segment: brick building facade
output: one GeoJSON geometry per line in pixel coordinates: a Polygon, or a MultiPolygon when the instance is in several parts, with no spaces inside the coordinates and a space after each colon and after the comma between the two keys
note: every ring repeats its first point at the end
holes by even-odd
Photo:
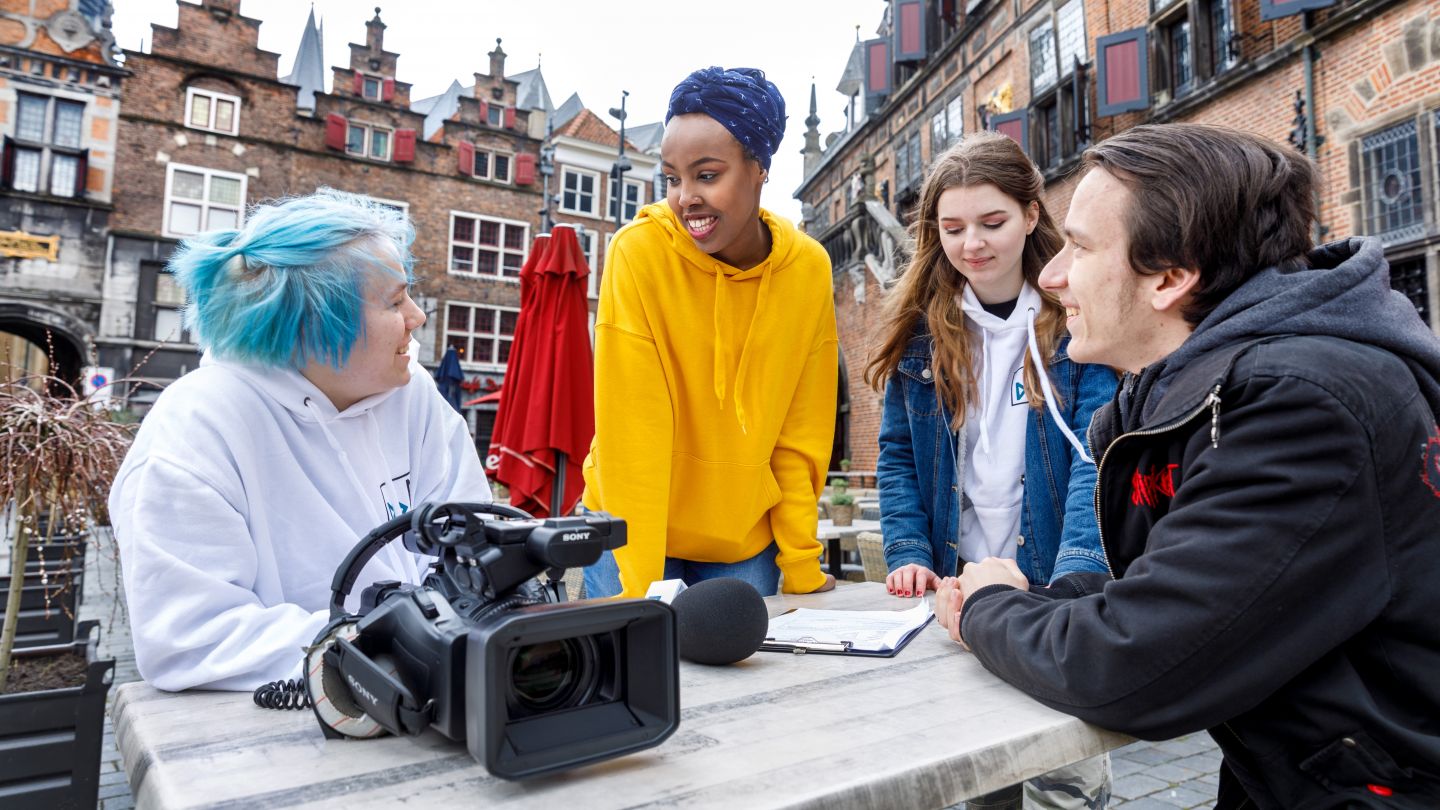
{"type": "Polygon", "coordinates": [[[0,0],[0,381],[8,381],[28,373],[50,373],[73,384],[81,382],[81,369],[89,364],[102,302],[102,282],[115,183],[116,144],[121,85],[128,73],[120,66],[110,27],[110,4],[101,0],[0,0]]]}
{"type": "Polygon", "coordinates": [[[890,0],[876,38],[858,43],[840,92],[864,98],[865,116],[819,143],[816,119],[807,138],[806,177],[799,189],[807,230],[825,244],[833,262],[842,351],[842,427],[837,441],[859,469],[874,469],[881,399],[861,380],[873,337],[879,330],[882,292],[905,262],[905,233],[926,169],[936,155],[966,132],[996,128],[1021,142],[1047,178],[1046,206],[1062,222],[1074,187],[1078,158],[1088,144],[1143,122],[1184,121],[1214,123],[1245,129],[1303,148],[1318,162],[1323,178],[1316,235],[1323,241],[1360,234],[1382,238],[1392,265],[1392,284],[1410,297],[1426,320],[1440,332],[1440,136],[1440,3],[1435,0],[1109,0],[890,0]]]}

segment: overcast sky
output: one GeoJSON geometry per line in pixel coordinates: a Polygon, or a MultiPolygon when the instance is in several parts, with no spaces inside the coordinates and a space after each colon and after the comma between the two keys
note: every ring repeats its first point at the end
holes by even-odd
{"type": "MultiPolygon", "coordinates": [[[[691,70],[708,65],[759,67],[776,83],[787,101],[787,134],[774,161],[762,205],[797,221],[800,208],[792,193],[802,180],[802,146],[812,78],[816,85],[821,135],[843,128],[845,100],[835,89],[855,40],[857,24],[862,38],[871,37],[883,14],[885,0],[723,0],[717,3],[552,2],[539,1],[407,0],[403,3],[380,3],[387,50],[400,54],[397,79],[413,84],[412,99],[439,94],[455,79],[471,85],[474,71],[488,72],[488,53],[502,37],[508,75],[528,70],[540,63],[555,106],[574,92],[612,127],[619,125],[606,111],[619,105],[622,90],[628,90],[628,125],[662,120],[671,88],[691,70]]],[[[289,73],[311,5],[301,0],[242,0],[241,13],[262,20],[260,48],[280,53],[280,74],[289,73]]],[[[375,0],[316,0],[313,10],[324,25],[327,68],[349,65],[348,42],[364,43],[364,23],[374,15],[375,0]]],[[[149,50],[152,24],[176,25],[176,0],[114,0],[113,30],[121,48],[149,50]]]]}

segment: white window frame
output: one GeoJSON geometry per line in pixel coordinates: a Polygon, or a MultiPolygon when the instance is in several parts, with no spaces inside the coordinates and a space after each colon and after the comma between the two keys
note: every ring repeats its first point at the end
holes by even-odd
{"type": "Polygon", "coordinates": [[[514,153],[496,150],[481,148],[477,146],[475,150],[475,167],[481,166],[482,160],[485,167],[485,174],[473,173],[476,178],[507,185],[513,182],[515,159],[514,153]],[[497,178],[495,168],[495,157],[507,157],[507,170],[504,178],[497,178]]]}
{"type": "Polygon", "coordinates": [[[182,171],[205,175],[201,201],[184,200],[187,202],[200,204],[201,210],[201,233],[211,229],[208,222],[210,210],[216,208],[231,210],[232,206],[217,204],[209,200],[210,181],[214,177],[240,180],[240,203],[232,208],[236,211],[236,228],[243,226],[246,212],[245,208],[248,197],[248,178],[245,174],[171,162],[166,165],[166,175],[163,199],[162,226],[162,233],[168,237],[183,238],[194,234],[172,232],[171,227],[171,216],[172,192],[175,172],[182,171]]]}
{"type": "Polygon", "coordinates": [[[625,178],[621,184],[617,184],[612,178],[607,184],[609,193],[607,197],[606,216],[607,221],[613,222],[615,218],[614,213],[609,210],[611,205],[614,201],[614,192],[617,185],[623,185],[625,189],[635,188],[637,192],[635,202],[635,213],[625,217],[623,221],[627,223],[633,220],[640,210],[645,205],[644,180],[625,178]]]}
{"type": "Polygon", "coordinates": [[[9,187],[18,191],[68,198],[81,198],[85,196],[84,179],[78,180],[83,189],[77,193],[74,182],[68,187],[56,190],[55,175],[58,158],[68,158],[79,162],[80,157],[88,153],[88,134],[92,120],[87,100],[64,95],[19,91],[13,98],[12,128],[10,138],[18,165],[20,151],[35,155],[35,188],[26,188],[20,183],[18,167],[9,187]],[[58,114],[61,103],[79,105],[81,115],[77,145],[61,145],[56,136],[58,114]],[[20,112],[23,101],[22,96],[34,98],[45,106],[41,121],[41,136],[39,140],[23,138],[20,129],[20,112]]]}
{"type": "Polygon", "coordinates": [[[503,127],[505,119],[504,112],[507,108],[506,106],[488,102],[486,110],[486,118],[485,125],[493,127],[503,127]],[[497,120],[490,120],[493,118],[497,120]]]}
{"type": "Polygon", "coordinates": [[[351,119],[347,120],[346,141],[345,151],[347,155],[373,160],[388,162],[392,159],[394,149],[395,133],[395,128],[351,119]],[[382,158],[370,154],[370,148],[373,143],[374,132],[383,131],[387,133],[386,153],[382,158]],[[362,152],[357,153],[350,149],[349,131],[354,128],[359,128],[365,132],[364,143],[365,147],[362,152]]]}
{"type": "Polygon", "coordinates": [[[240,97],[217,91],[195,87],[187,87],[184,109],[184,124],[187,128],[224,134],[233,136],[238,134],[242,103],[240,97]],[[207,96],[210,100],[209,124],[204,126],[192,123],[192,114],[195,96],[207,96]],[[233,104],[234,112],[232,119],[232,128],[228,130],[219,128],[214,125],[216,113],[216,101],[227,101],[233,104]]]}
{"type": "Polygon", "coordinates": [[[459,300],[447,300],[444,305],[441,338],[442,345],[449,346],[451,334],[462,334],[466,337],[470,351],[460,360],[462,368],[474,371],[504,371],[508,366],[508,358],[506,363],[490,362],[479,362],[468,359],[468,355],[472,355],[476,339],[487,339],[492,341],[492,349],[498,347],[500,340],[509,340],[513,351],[513,333],[508,337],[504,337],[497,332],[473,332],[474,313],[470,318],[472,327],[470,331],[457,333],[452,331],[450,325],[450,309],[454,306],[462,306],[472,310],[485,310],[515,313],[517,321],[520,309],[516,307],[459,300]]]}
{"type": "MultiPolygon", "coordinates": [[[[559,192],[560,198],[559,211],[569,214],[599,219],[600,201],[603,195],[602,188],[602,181],[600,172],[565,166],[561,168],[561,175],[559,192]],[[566,183],[566,178],[571,175],[582,177],[590,177],[593,181],[593,190],[590,194],[592,207],[588,210],[581,208],[565,207],[566,183]]],[[[577,187],[575,192],[577,205],[582,194],[577,187]]]]}
{"type": "Polygon", "coordinates": [[[462,277],[490,279],[519,284],[518,271],[527,259],[530,242],[530,223],[465,211],[451,210],[448,224],[446,265],[448,274],[462,277]],[[496,223],[502,227],[498,246],[492,247],[479,245],[479,227],[482,221],[496,223]],[[475,242],[458,242],[455,238],[455,220],[462,217],[475,220],[475,242]],[[474,250],[471,271],[459,270],[454,267],[455,249],[457,245],[474,250]],[[481,249],[496,252],[496,273],[483,273],[475,269],[478,265],[478,253],[481,249]],[[505,248],[503,228],[508,226],[522,228],[521,249],[505,248]],[[517,255],[519,261],[516,268],[517,277],[504,276],[504,259],[507,254],[517,255]]]}
{"type": "Polygon", "coordinates": [[[384,92],[384,78],[363,72],[359,72],[362,78],[361,85],[361,97],[370,100],[378,101],[382,100],[384,92]],[[375,94],[372,96],[367,92],[369,84],[372,80],[375,84],[375,94]]]}
{"type": "Polygon", "coordinates": [[[588,279],[588,294],[591,299],[598,299],[600,292],[603,269],[606,261],[608,260],[610,248],[615,234],[614,232],[605,233],[603,254],[598,255],[591,268],[591,273],[588,279]]]}

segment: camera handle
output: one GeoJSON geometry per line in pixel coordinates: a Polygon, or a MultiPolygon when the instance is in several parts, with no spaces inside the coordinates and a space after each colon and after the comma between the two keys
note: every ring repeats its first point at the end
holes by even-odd
{"type": "Polygon", "coordinates": [[[474,513],[485,513],[522,519],[531,519],[530,515],[519,509],[504,504],[488,503],[426,503],[411,511],[398,516],[372,530],[356,544],[341,562],[332,581],[332,596],[330,606],[330,616],[332,620],[345,616],[344,603],[364,566],[390,541],[412,529],[426,535],[425,525],[432,521],[441,507],[446,514],[458,508],[474,513]]]}

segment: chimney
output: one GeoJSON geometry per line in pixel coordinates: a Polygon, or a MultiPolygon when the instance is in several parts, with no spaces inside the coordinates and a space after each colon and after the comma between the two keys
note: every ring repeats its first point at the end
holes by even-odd
{"type": "Polygon", "coordinates": [[[495,50],[489,52],[490,63],[489,74],[492,79],[503,79],[505,75],[504,70],[505,60],[506,54],[501,47],[501,39],[497,37],[495,50]]]}
{"type": "Polygon", "coordinates": [[[375,17],[366,23],[367,32],[366,43],[368,49],[373,53],[378,53],[383,50],[383,37],[386,26],[380,19],[381,7],[375,7],[375,17]]]}

